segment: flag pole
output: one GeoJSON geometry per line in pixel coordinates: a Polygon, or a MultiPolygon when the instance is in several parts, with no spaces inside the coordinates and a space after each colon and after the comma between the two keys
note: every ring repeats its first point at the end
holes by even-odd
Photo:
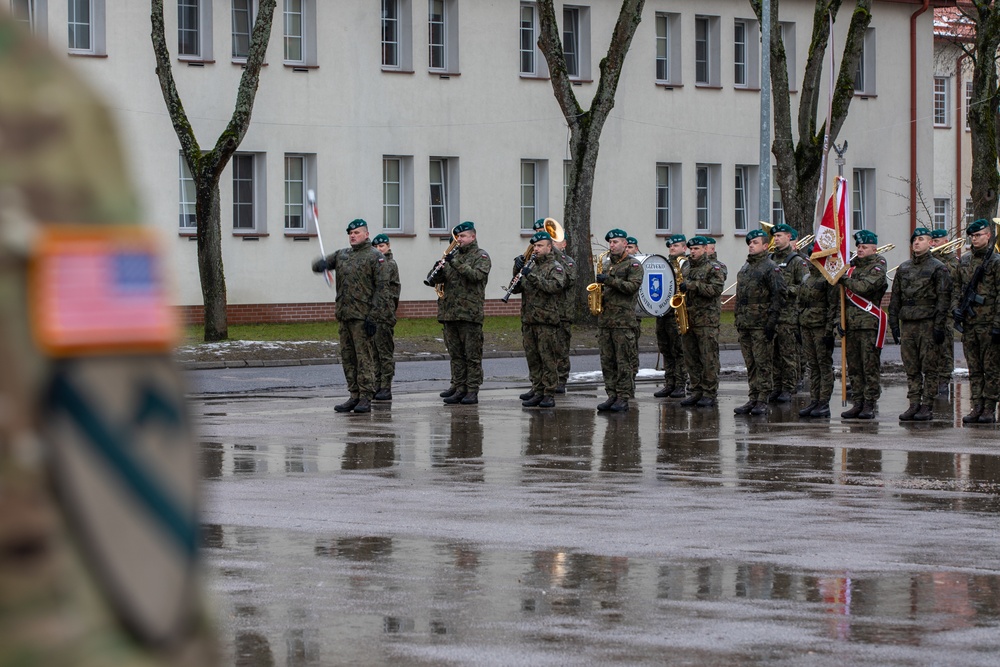
{"type": "MultiPolygon", "coordinates": [[[[326,257],[325,251],[318,219],[318,209],[316,199],[315,191],[310,188],[307,193],[309,215],[312,219],[316,232],[322,258],[326,257]]],[[[323,276],[327,285],[332,288],[333,281],[331,272],[328,269],[323,271],[323,276]]]]}
{"type": "MultiPolygon", "coordinates": [[[[847,401],[847,366],[846,341],[842,337],[841,348],[841,374],[842,396],[842,406],[846,407],[847,401]]],[[[847,149],[846,139],[840,146],[834,143],[833,147],[837,155],[836,160],[839,178],[843,178],[845,162],[844,155],[847,149]]],[[[840,302],[840,321],[841,331],[846,332],[846,301],[845,286],[839,282],[840,302]]],[[[840,226],[837,220],[839,213],[839,197],[833,206],[834,216],[834,228],[839,231],[840,226]]],[[[838,248],[841,244],[840,239],[838,239],[838,248]]]]}

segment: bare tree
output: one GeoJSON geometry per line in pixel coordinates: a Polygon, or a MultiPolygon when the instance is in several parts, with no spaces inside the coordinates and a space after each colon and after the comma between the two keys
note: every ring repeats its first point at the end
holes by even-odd
{"type": "MultiPolygon", "coordinates": [[[[798,144],[794,143],[787,59],[779,25],[779,0],[771,0],[771,67],[774,125],[773,150],[785,220],[801,234],[811,233],[814,227],[820,173],[823,159],[824,136],[828,122],[830,145],[834,143],[846,119],[854,90],[854,76],[862,51],[865,33],[871,21],[871,0],[856,0],[844,46],[833,94],[831,117],[817,127],[820,96],[823,90],[823,66],[828,46],[831,15],[835,20],[843,0],[817,0],[813,20],[812,32],[804,74],[798,97],[797,124],[798,144]]],[[[754,11],[761,20],[761,0],[750,0],[754,11]]]]}
{"type": "MultiPolygon", "coordinates": [[[[591,207],[600,136],[606,121],[615,103],[615,96],[625,58],[640,20],[645,0],[623,0],[607,53],[600,63],[600,78],[589,109],[584,110],[577,99],[568,73],[553,0],[539,0],[540,34],[538,45],[546,60],[555,97],[570,129],[569,139],[571,162],[563,222],[567,236],[567,249],[582,273],[593,264],[591,245],[591,207]]],[[[578,280],[576,294],[578,319],[588,318],[586,280],[578,280]]]]}
{"type": "Polygon", "coordinates": [[[180,143],[182,153],[192,175],[196,192],[196,208],[198,264],[203,298],[206,341],[225,340],[228,336],[226,284],[222,259],[219,180],[224,169],[246,134],[249,126],[261,69],[269,40],[276,0],[260,0],[245,66],[238,89],[234,112],[227,127],[218,138],[212,150],[203,153],[185,111],[172,74],[169,51],[166,43],[163,16],[163,0],[151,0],[151,38],[157,65],[156,71],[169,115],[180,143]]]}

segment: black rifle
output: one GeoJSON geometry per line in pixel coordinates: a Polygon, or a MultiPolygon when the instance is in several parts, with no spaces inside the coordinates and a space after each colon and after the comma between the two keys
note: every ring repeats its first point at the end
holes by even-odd
{"type": "Polygon", "coordinates": [[[989,250],[980,265],[974,273],[969,283],[966,287],[957,308],[953,312],[954,328],[961,334],[964,330],[964,322],[968,316],[975,316],[975,307],[984,303],[984,297],[976,293],[982,281],[988,264],[996,249],[995,237],[991,237],[989,250]]]}

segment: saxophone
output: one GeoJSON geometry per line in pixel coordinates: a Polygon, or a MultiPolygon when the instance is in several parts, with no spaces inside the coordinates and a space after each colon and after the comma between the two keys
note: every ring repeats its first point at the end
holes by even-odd
{"type": "Polygon", "coordinates": [[[683,335],[688,332],[689,326],[688,314],[686,307],[686,294],[678,289],[683,282],[682,266],[685,260],[679,256],[674,259],[674,265],[676,276],[676,282],[677,288],[674,294],[671,298],[670,305],[674,309],[678,326],[679,333],[683,335]]]}
{"type": "MultiPolygon", "coordinates": [[[[591,314],[596,316],[601,314],[602,310],[602,284],[595,282],[587,285],[588,297],[588,307],[591,314]]],[[[600,273],[604,260],[610,253],[609,249],[598,254],[595,263],[595,281],[596,279],[596,274],[600,273]]]]}

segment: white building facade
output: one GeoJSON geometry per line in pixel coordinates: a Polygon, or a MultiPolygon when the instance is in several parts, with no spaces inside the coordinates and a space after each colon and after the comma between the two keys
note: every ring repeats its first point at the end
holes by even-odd
{"type": "MultiPolygon", "coordinates": [[[[334,295],[309,269],[320,249],[303,207],[306,190],[316,189],[326,252],[346,244],[345,225],[357,216],[367,220],[371,234],[388,233],[402,277],[401,315],[434,315],[435,295],[422,280],[449,240],[449,229],[463,220],[475,221],[480,243],[495,260],[488,292],[493,312],[505,312],[499,306],[511,259],[524,250],[531,221],[545,216],[562,220],[568,135],[537,42],[538,8],[520,0],[279,0],[250,128],[221,182],[223,253],[232,321],[325,318],[334,295]]],[[[746,0],[648,0],[625,64],[614,109],[601,138],[592,216],[595,243],[616,226],[638,238],[642,252],[665,253],[663,237],[676,233],[716,236],[720,256],[734,274],[746,257],[743,235],[765,216],[758,209],[760,26],[746,0]]],[[[149,222],[162,232],[175,275],[178,303],[197,315],[201,302],[194,238],[194,199],[154,70],[148,3],[122,0],[4,0],[102,91],[118,122],[149,222]]],[[[898,245],[890,264],[902,259],[910,232],[910,25],[916,30],[917,109],[915,166],[921,181],[939,187],[935,168],[933,15],[918,2],[876,0],[851,110],[838,141],[849,140],[845,173],[852,185],[852,224],[898,245]]],[[[212,146],[231,116],[256,4],[253,0],[165,0],[165,22],[177,86],[200,143],[212,146]]],[[[587,108],[621,3],[615,0],[556,3],[576,94],[587,108]]],[[[780,18],[794,83],[801,81],[812,28],[813,2],[785,0],[780,18]]],[[[835,28],[835,43],[842,46],[852,6],[846,2],[835,28]]],[[[771,207],[780,216],[777,189],[771,207]]]]}

